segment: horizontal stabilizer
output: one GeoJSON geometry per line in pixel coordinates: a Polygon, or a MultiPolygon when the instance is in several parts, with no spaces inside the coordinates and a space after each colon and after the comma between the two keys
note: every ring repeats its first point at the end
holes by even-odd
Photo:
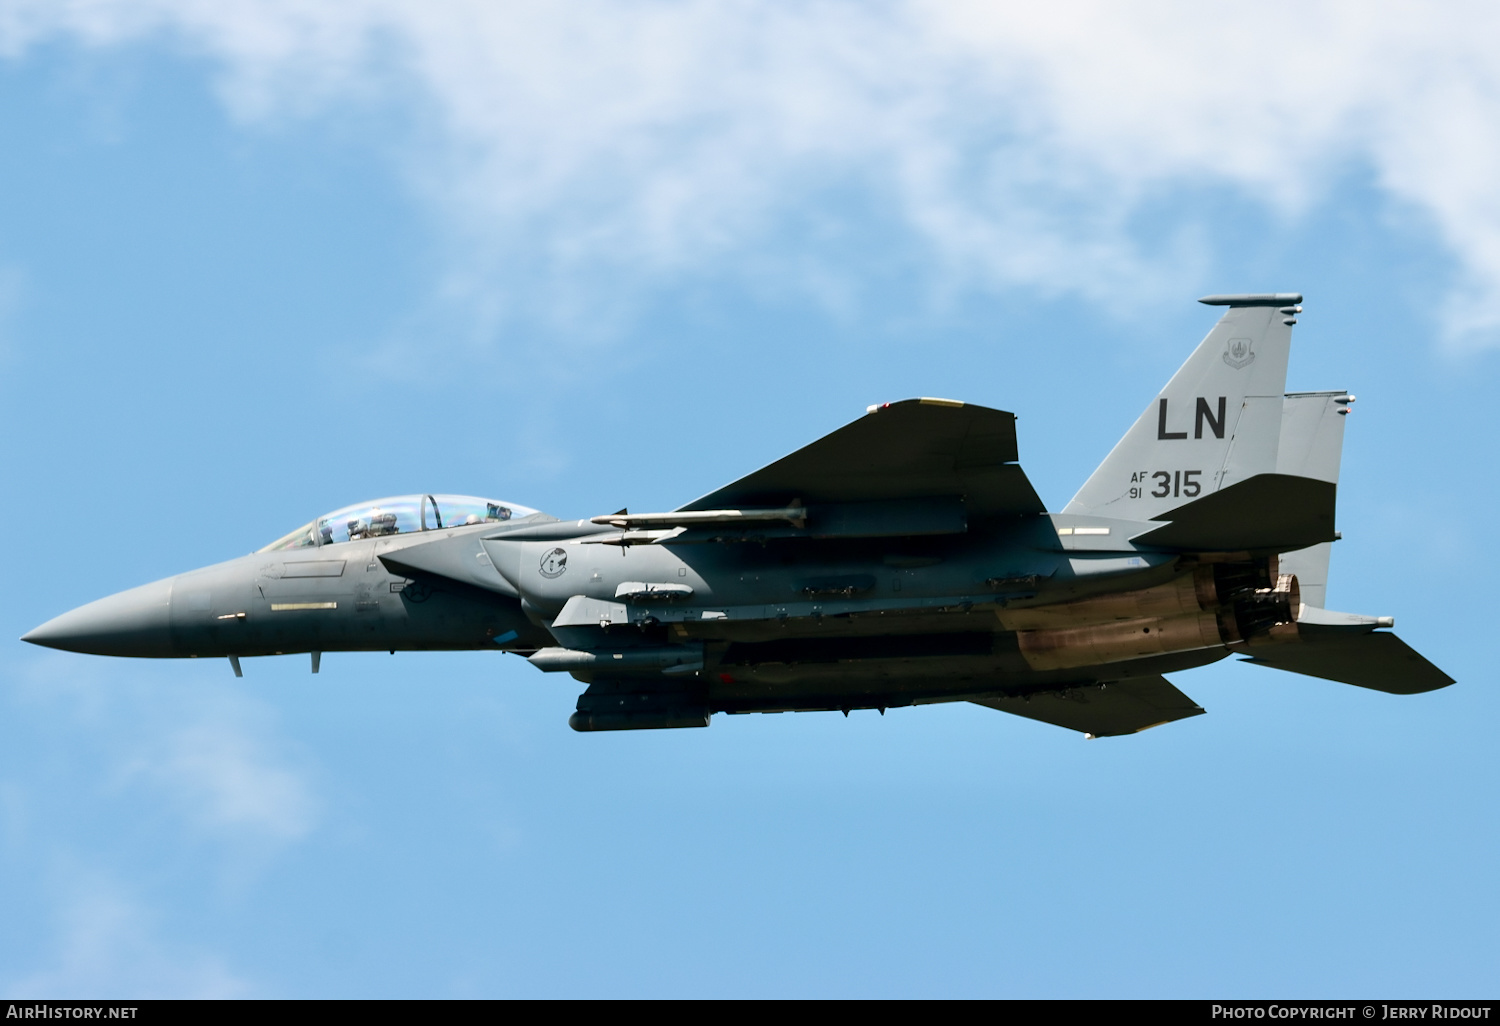
{"type": "Polygon", "coordinates": [[[1154,517],[1169,523],[1132,539],[1133,543],[1180,551],[1222,551],[1262,553],[1286,552],[1334,540],[1336,484],[1311,478],[1280,474],[1260,474],[1154,517]]]}
{"type": "Polygon", "coordinates": [[[1127,735],[1155,726],[1201,714],[1205,711],[1160,675],[1117,681],[1102,687],[1091,684],[1059,692],[1034,693],[1028,697],[1013,697],[979,700],[975,704],[1082,732],[1095,737],[1127,735]]]}
{"type": "Polygon", "coordinates": [[[1016,461],[1015,417],[1011,413],[949,400],[913,399],[874,407],[864,416],[773,463],[682,507],[683,511],[789,507],[795,503],[852,503],[962,496],[971,515],[1040,514],[1046,509],[1016,461]]]}
{"type": "Polygon", "coordinates": [[[1246,662],[1395,694],[1412,694],[1436,690],[1451,684],[1455,681],[1393,634],[1355,630],[1302,628],[1298,639],[1252,646],[1246,662]]]}

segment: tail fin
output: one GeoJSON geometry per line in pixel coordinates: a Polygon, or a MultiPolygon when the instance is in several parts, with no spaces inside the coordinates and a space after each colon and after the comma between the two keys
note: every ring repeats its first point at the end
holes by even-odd
{"type": "Polygon", "coordinates": [[[1291,329],[1302,298],[1298,293],[1205,296],[1200,302],[1230,308],[1079,491],[1063,511],[1144,521],[1193,499],[1258,474],[1276,472],[1291,329]]]}
{"type": "MultiPolygon", "coordinates": [[[[1334,484],[1338,482],[1346,414],[1355,398],[1342,391],[1287,394],[1284,399],[1276,468],[1276,473],[1316,479],[1334,484]]],[[[1297,575],[1303,602],[1309,606],[1326,609],[1326,593],[1332,542],[1323,542],[1306,548],[1282,554],[1280,558],[1280,572],[1297,575]]]]}
{"type": "MultiPolygon", "coordinates": [[[[1279,555],[1279,573],[1296,575],[1301,599],[1295,623],[1275,628],[1269,636],[1253,640],[1243,652],[1255,664],[1397,694],[1410,694],[1438,689],[1453,683],[1453,679],[1393,634],[1380,630],[1394,625],[1392,619],[1331,612],[1325,608],[1331,543],[1324,542],[1279,555]]],[[[1285,395],[1277,461],[1277,473],[1337,485],[1346,415],[1354,397],[1342,391],[1285,395]]]]}

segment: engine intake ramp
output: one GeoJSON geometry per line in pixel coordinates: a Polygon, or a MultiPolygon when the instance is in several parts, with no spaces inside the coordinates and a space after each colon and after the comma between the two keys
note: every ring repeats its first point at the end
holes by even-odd
{"type": "Polygon", "coordinates": [[[1122,680],[1105,685],[1081,684],[1074,688],[1033,693],[1029,695],[977,700],[975,704],[1082,732],[1093,738],[1133,734],[1154,726],[1202,714],[1206,711],[1160,675],[1122,680]]]}

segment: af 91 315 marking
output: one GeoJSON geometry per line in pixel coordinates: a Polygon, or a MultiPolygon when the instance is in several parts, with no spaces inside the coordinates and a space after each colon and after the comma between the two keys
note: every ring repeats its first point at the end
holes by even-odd
{"type": "Polygon", "coordinates": [[[1199,478],[1203,472],[1199,470],[1169,470],[1151,471],[1140,471],[1132,474],[1129,495],[1133,499],[1138,499],[1142,497],[1146,482],[1151,484],[1149,495],[1156,498],[1177,497],[1195,498],[1202,493],[1202,484],[1199,478]]]}

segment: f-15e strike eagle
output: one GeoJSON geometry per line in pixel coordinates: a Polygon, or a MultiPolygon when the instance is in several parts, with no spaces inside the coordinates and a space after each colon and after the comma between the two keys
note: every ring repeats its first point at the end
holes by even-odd
{"type": "Polygon", "coordinates": [[[864,417],[672,512],[612,514],[565,521],[513,503],[450,495],[418,495],[357,504],[318,518],[254,554],[123,592],[65,613],[25,635],[24,641],[77,652],[140,657],[227,657],[238,675],[243,657],[310,652],[314,673],[324,651],[500,649],[586,684],[569,723],[578,731],[707,726],[713,713],[875,709],[961,700],[1099,736],[1128,734],[1205,711],[1162,676],[1239,654],[1254,664],[1404,695],[1435,689],[1453,681],[1388,630],[1392,620],[1324,609],[1345,416],[1355,398],[1342,391],[1285,393],[1288,355],[1300,294],[1211,295],[1199,301],[1228,310],[1061,513],[1048,513],[1018,463],[1014,414],[946,399],[921,398],[871,406],[864,417]]]}

